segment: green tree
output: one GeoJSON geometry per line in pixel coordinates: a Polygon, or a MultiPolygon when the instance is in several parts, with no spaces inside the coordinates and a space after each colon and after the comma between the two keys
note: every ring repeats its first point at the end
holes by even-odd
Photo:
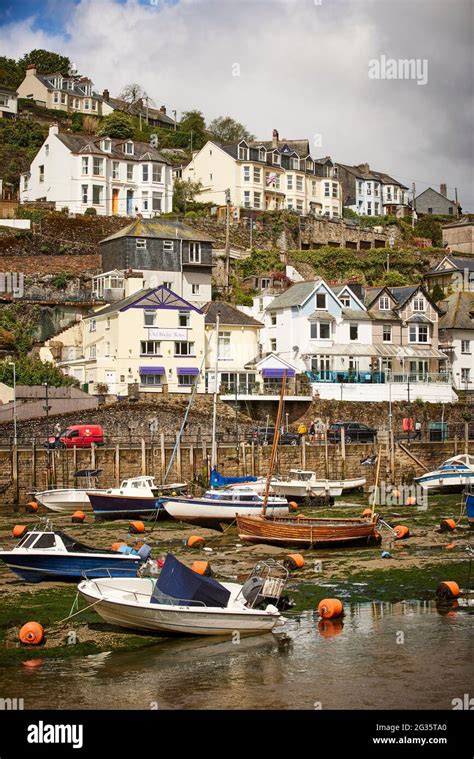
{"type": "Polygon", "coordinates": [[[199,181],[176,179],[173,186],[173,210],[179,213],[186,213],[189,205],[194,203],[196,197],[202,190],[203,186],[201,182],[199,181]]]}
{"type": "Polygon", "coordinates": [[[215,119],[210,123],[208,129],[213,134],[217,141],[224,143],[231,143],[240,141],[241,139],[254,140],[254,136],[248,131],[244,125],[228,116],[223,116],[215,119]]]}
{"type": "Polygon", "coordinates": [[[38,73],[45,74],[59,73],[65,76],[70,75],[71,69],[71,63],[70,58],[44,49],[34,49],[18,60],[18,68],[22,75],[20,83],[26,74],[27,65],[35,64],[37,68],[38,73]]]}
{"type": "Polygon", "coordinates": [[[429,215],[425,215],[417,220],[414,230],[414,234],[418,237],[424,237],[432,240],[432,245],[435,247],[442,247],[442,227],[439,221],[429,215]]]}
{"type": "Polygon", "coordinates": [[[128,109],[130,113],[134,113],[141,108],[145,106],[146,100],[150,105],[152,102],[144,88],[140,85],[136,83],[132,83],[125,86],[118,97],[128,103],[128,109]]]}
{"type": "Polygon", "coordinates": [[[430,293],[431,296],[435,302],[438,302],[442,300],[446,297],[443,288],[437,283],[436,283],[431,290],[430,293]]]}
{"type": "Polygon", "coordinates": [[[208,138],[208,134],[206,131],[205,119],[201,111],[195,110],[183,112],[179,130],[186,135],[189,148],[192,146],[192,150],[199,150],[206,142],[208,138]]]}
{"type": "Polygon", "coordinates": [[[16,89],[23,79],[22,73],[18,66],[17,62],[13,59],[4,56],[0,56],[0,83],[7,87],[10,87],[16,89]]]}
{"type": "Polygon", "coordinates": [[[384,274],[382,280],[382,284],[389,287],[395,287],[404,286],[409,284],[409,278],[398,271],[394,270],[390,270],[384,274]]]}
{"type": "Polygon", "coordinates": [[[98,135],[102,136],[106,136],[119,139],[130,139],[134,133],[134,124],[132,118],[127,114],[120,112],[114,112],[102,118],[98,131],[98,135]]]}
{"type": "MultiPolygon", "coordinates": [[[[29,357],[24,357],[15,361],[16,381],[18,385],[26,385],[31,386],[44,384],[46,382],[51,386],[57,387],[62,386],[78,386],[78,381],[71,377],[63,374],[60,369],[53,364],[48,362],[43,363],[40,359],[29,357]]],[[[8,358],[0,363],[0,381],[10,386],[13,386],[13,369],[8,358]]]]}

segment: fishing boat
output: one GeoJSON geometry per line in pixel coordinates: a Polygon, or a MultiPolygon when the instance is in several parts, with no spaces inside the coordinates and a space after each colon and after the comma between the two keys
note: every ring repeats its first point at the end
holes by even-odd
{"type": "Polygon", "coordinates": [[[432,471],[415,478],[415,482],[425,489],[428,490],[447,492],[461,492],[465,487],[474,482],[474,456],[467,454],[462,454],[450,458],[443,462],[438,469],[432,471]]]}
{"type": "Polygon", "coordinates": [[[103,489],[95,487],[97,479],[103,471],[99,469],[83,469],[75,472],[74,477],[78,486],[71,488],[53,488],[48,490],[35,492],[34,497],[37,502],[52,511],[62,513],[71,513],[78,509],[85,511],[92,509],[88,494],[91,492],[97,493],[104,492],[105,488],[103,489]]]}
{"type": "MultiPolygon", "coordinates": [[[[249,515],[258,513],[262,510],[263,497],[254,491],[250,486],[241,485],[224,490],[208,489],[202,497],[192,497],[180,496],[163,498],[163,507],[169,515],[178,520],[202,526],[215,527],[221,522],[232,522],[239,515],[249,515]]],[[[267,499],[267,507],[270,514],[275,515],[281,515],[288,514],[289,508],[288,502],[285,498],[278,496],[272,496],[267,499]]]]}
{"type": "Polygon", "coordinates": [[[123,480],[119,488],[112,488],[99,492],[92,491],[87,493],[96,519],[105,520],[144,516],[158,516],[163,513],[163,504],[164,496],[169,492],[175,493],[185,490],[187,483],[176,483],[164,485],[157,485],[152,476],[140,476],[123,480]]]}
{"type": "Polygon", "coordinates": [[[372,539],[376,540],[378,515],[374,513],[373,517],[365,519],[361,518],[326,518],[294,516],[282,517],[272,517],[257,515],[249,517],[237,516],[237,527],[240,540],[252,542],[286,546],[295,546],[311,548],[323,546],[369,544],[372,539]]]}
{"type": "Polygon", "coordinates": [[[135,630],[193,635],[230,635],[236,632],[243,634],[257,634],[271,631],[281,618],[278,606],[287,577],[283,566],[277,576],[270,562],[262,562],[243,586],[236,583],[219,583],[213,578],[201,576],[177,560],[172,554],[168,554],[158,579],[142,578],[119,580],[109,579],[84,580],[78,586],[78,591],[103,619],[107,623],[135,630]]]}
{"type": "Polygon", "coordinates": [[[38,582],[51,580],[76,581],[82,578],[85,571],[92,577],[135,577],[139,568],[149,553],[149,546],[141,553],[134,551],[127,553],[87,546],[61,531],[54,531],[48,523],[45,529],[35,529],[27,533],[12,550],[0,550],[0,558],[10,570],[28,582],[38,582]]]}

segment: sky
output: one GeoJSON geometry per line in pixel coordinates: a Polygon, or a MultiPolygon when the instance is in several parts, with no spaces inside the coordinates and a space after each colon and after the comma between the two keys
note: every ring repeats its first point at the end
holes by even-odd
{"type": "Polygon", "coordinates": [[[125,85],[134,81],[142,85],[156,105],[180,112],[195,109],[202,110],[208,123],[217,116],[229,115],[241,122],[259,139],[270,139],[275,127],[283,139],[309,139],[314,157],[329,155],[336,161],[349,164],[368,163],[372,169],[388,173],[410,187],[415,181],[417,194],[429,186],[438,190],[441,183],[448,184],[448,197],[453,198],[456,187],[463,210],[474,212],[473,153],[473,70],[472,37],[474,0],[40,0],[0,0],[0,55],[17,58],[34,48],[45,48],[69,56],[80,73],[91,77],[98,92],[106,88],[116,97],[125,85]],[[402,60],[414,61],[411,68],[398,65],[402,60]]]}

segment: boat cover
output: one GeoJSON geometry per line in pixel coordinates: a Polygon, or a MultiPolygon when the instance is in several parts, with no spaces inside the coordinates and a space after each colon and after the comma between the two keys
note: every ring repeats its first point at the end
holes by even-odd
{"type": "Polygon", "coordinates": [[[253,482],[257,481],[257,477],[247,476],[249,477],[233,477],[225,476],[219,473],[216,467],[213,467],[211,471],[210,482],[211,487],[222,487],[228,485],[247,482],[253,482]]]}
{"type": "Polygon", "coordinates": [[[225,608],[230,597],[230,592],[214,579],[200,575],[184,565],[171,554],[168,554],[156,584],[155,589],[151,597],[151,602],[163,604],[166,600],[162,596],[167,596],[177,600],[175,605],[194,605],[225,608]]]}
{"type": "Polygon", "coordinates": [[[470,519],[474,518],[474,494],[468,494],[466,498],[466,502],[467,514],[468,518],[470,519]]]}

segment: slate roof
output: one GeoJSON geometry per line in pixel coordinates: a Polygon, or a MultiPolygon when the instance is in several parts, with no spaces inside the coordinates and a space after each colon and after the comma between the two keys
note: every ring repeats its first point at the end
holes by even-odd
{"type": "Polygon", "coordinates": [[[439,304],[445,312],[439,319],[439,329],[461,329],[474,330],[474,319],[470,315],[474,310],[474,293],[457,291],[444,300],[439,304]]]}
{"type": "MultiPolygon", "coordinates": [[[[300,158],[305,158],[310,154],[309,139],[290,140],[284,139],[279,139],[277,146],[280,151],[287,145],[291,152],[296,152],[300,158]]],[[[269,150],[276,148],[274,147],[272,139],[267,141],[254,141],[250,144],[254,147],[262,146],[269,150]]]]}
{"type": "Polygon", "coordinates": [[[266,311],[271,311],[282,308],[286,308],[294,306],[298,306],[302,305],[314,290],[316,286],[321,280],[320,279],[312,281],[307,281],[295,283],[280,295],[273,299],[266,309],[266,311]]]}
{"type": "Polygon", "coordinates": [[[136,219],[117,232],[101,240],[99,244],[101,244],[115,240],[130,237],[144,238],[173,239],[179,239],[203,242],[214,242],[210,236],[179,221],[165,220],[158,219],[136,219]]]}
{"type": "Polygon", "coordinates": [[[108,305],[85,318],[93,318],[97,316],[107,315],[116,312],[138,300],[152,292],[156,288],[145,288],[147,289],[142,289],[121,300],[108,305]]]}
{"type": "Polygon", "coordinates": [[[346,308],[342,308],[342,314],[345,319],[357,321],[362,320],[366,320],[370,321],[372,316],[366,311],[356,309],[346,308]]]}
{"type": "Polygon", "coordinates": [[[378,181],[384,184],[393,184],[405,189],[409,189],[404,184],[384,172],[380,172],[371,170],[367,173],[363,173],[358,166],[351,166],[340,163],[336,164],[345,169],[350,173],[359,178],[371,181],[378,181]]]}
{"type": "Polygon", "coordinates": [[[461,258],[449,255],[444,258],[452,262],[455,268],[453,269],[445,268],[447,269],[438,269],[434,268],[428,271],[425,276],[431,275],[432,274],[449,273],[453,271],[463,271],[466,269],[471,272],[474,271],[474,257],[468,258],[461,258]]]}
{"type": "Polygon", "coordinates": [[[205,314],[205,324],[215,324],[217,313],[219,313],[220,321],[220,325],[251,327],[256,327],[261,328],[265,325],[252,317],[246,314],[230,304],[222,301],[210,301],[203,306],[202,310],[205,314]]]}
{"type": "Polygon", "coordinates": [[[158,161],[168,165],[172,165],[170,161],[148,143],[138,142],[133,141],[134,147],[134,155],[124,154],[123,145],[130,140],[110,138],[112,145],[112,151],[105,151],[101,149],[100,144],[104,137],[76,135],[77,134],[67,134],[61,132],[56,135],[59,140],[72,152],[78,154],[89,154],[91,153],[105,157],[114,158],[121,160],[138,161],[148,160],[151,161],[158,161]]]}
{"type": "Polygon", "coordinates": [[[127,101],[117,98],[109,97],[105,102],[109,103],[112,108],[129,113],[136,114],[140,112],[143,114],[147,112],[150,118],[161,121],[169,125],[174,125],[174,120],[162,111],[151,107],[147,109],[145,105],[137,103],[131,107],[127,101]]]}

